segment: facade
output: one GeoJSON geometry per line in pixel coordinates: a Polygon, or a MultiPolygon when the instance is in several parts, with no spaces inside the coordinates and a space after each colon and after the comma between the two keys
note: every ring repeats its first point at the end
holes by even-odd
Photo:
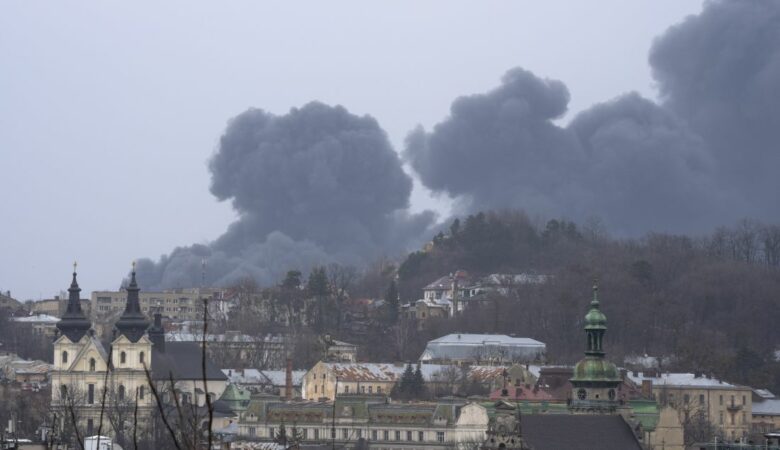
{"type": "MultiPolygon", "coordinates": [[[[197,344],[166,343],[159,316],[155,316],[155,323],[152,328],[141,309],[137,282],[133,271],[126,291],[127,299],[124,310],[115,325],[111,342],[106,346],[96,337],[91,324],[80,307],[79,288],[74,270],[67,307],[61,319],[56,325],[59,335],[54,343],[54,362],[51,374],[51,407],[61,420],[56,426],[63,428],[77,426],[88,436],[100,427],[113,435],[115,428],[110,421],[122,423],[130,428],[132,422],[122,419],[137,405],[138,429],[145,433],[150,423],[151,413],[158,408],[151,391],[153,386],[165,402],[174,400],[200,406],[208,394],[214,402],[224,391],[227,378],[206,359],[206,393],[203,378],[201,350],[197,344]]],[[[71,436],[73,431],[63,432],[71,436]]]]}
{"type": "MultiPolygon", "coordinates": [[[[47,315],[59,318],[63,315],[67,308],[68,300],[66,297],[56,296],[54,298],[41,300],[33,302],[31,306],[31,313],[36,314],[47,315]]],[[[86,317],[90,317],[91,311],[91,303],[89,299],[81,299],[80,301],[82,310],[86,317]]]]}
{"type": "Polygon", "coordinates": [[[363,440],[373,449],[439,449],[470,448],[483,441],[488,423],[487,411],[482,405],[460,401],[451,402],[390,404],[381,399],[356,396],[339,398],[335,401],[311,402],[281,402],[277,399],[257,397],[252,399],[248,408],[242,415],[239,424],[238,439],[257,441],[272,441],[283,425],[289,437],[295,431],[302,445],[320,443],[351,447],[363,440]]]}
{"type": "Polygon", "coordinates": [[[732,440],[749,436],[753,420],[752,405],[752,390],[748,387],[735,385],[713,378],[699,374],[685,373],[660,373],[645,374],[641,372],[632,372],[628,374],[635,383],[642,384],[644,389],[651,391],[657,401],[662,405],[668,405],[676,409],[683,416],[700,412],[706,415],[709,421],[721,430],[725,438],[732,440]]]}
{"type": "Polygon", "coordinates": [[[761,435],[775,431],[780,430],[780,398],[763,398],[758,401],[754,401],[752,405],[752,431],[754,435],[761,435]]]}
{"type": "Polygon", "coordinates": [[[20,325],[30,327],[33,334],[39,336],[50,338],[54,338],[57,333],[57,329],[56,325],[61,320],[57,317],[44,314],[29,315],[31,316],[17,317],[13,318],[14,322],[20,325]]]}
{"type": "Polygon", "coordinates": [[[525,362],[543,361],[546,351],[546,344],[530,338],[512,337],[505,335],[473,334],[459,334],[450,334],[428,342],[427,346],[420,357],[420,361],[445,363],[450,362],[458,364],[469,363],[478,364],[483,363],[500,364],[516,362],[525,362]]]}
{"type": "Polygon", "coordinates": [[[229,383],[238,386],[252,393],[257,394],[261,393],[283,397],[298,398],[302,398],[302,384],[306,371],[290,370],[289,375],[289,384],[291,387],[288,395],[288,374],[286,370],[233,369],[222,369],[222,373],[227,376],[229,383]]]}
{"type": "MultiPolygon", "coordinates": [[[[139,303],[141,311],[149,320],[156,313],[160,313],[164,316],[174,320],[203,320],[203,298],[214,299],[213,308],[220,311],[225,308],[220,301],[224,293],[222,290],[209,288],[192,288],[184,289],[167,290],[158,292],[144,292],[139,294],[139,303]]],[[[90,300],[93,320],[99,322],[103,322],[124,310],[128,295],[128,291],[124,289],[119,291],[92,291],[90,300]]]]}

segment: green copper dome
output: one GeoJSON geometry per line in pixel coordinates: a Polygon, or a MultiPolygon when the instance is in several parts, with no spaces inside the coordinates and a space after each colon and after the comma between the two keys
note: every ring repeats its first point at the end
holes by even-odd
{"type": "Polygon", "coordinates": [[[599,329],[606,330],[606,317],[600,309],[600,304],[597,297],[598,287],[594,284],[593,291],[593,298],[590,304],[590,308],[585,317],[585,329],[589,330],[599,329]]]}
{"type": "Polygon", "coordinates": [[[600,382],[605,381],[609,382],[620,381],[621,379],[616,365],[602,357],[591,356],[587,356],[576,364],[574,368],[572,381],[600,382]]]}

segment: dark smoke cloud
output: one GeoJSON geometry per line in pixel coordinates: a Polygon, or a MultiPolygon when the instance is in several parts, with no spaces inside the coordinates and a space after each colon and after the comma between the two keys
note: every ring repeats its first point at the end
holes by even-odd
{"type": "Polygon", "coordinates": [[[631,93],[595,106],[577,115],[566,128],[554,122],[565,112],[570,95],[561,81],[542,79],[523,69],[511,69],[503,78],[500,86],[486,93],[462,97],[453,102],[449,116],[429,133],[419,127],[408,136],[404,155],[428,188],[454,196],[462,213],[493,208],[519,207],[544,216],[561,215],[578,220],[593,216],[601,217],[609,228],[620,234],[634,235],[651,230],[681,232],[697,231],[747,215],[777,220],[780,210],[774,199],[780,190],[780,21],[780,2],[730,2],[707,2],[704,12],[667,31],[653,46],[650,61],[664,102],[660,105],[631,93]]]}
{"type": "Polygon", "coordinates": [[[413,182],[401,167],[401,162],[376,120],[368,116],[356,116],[339,106],[333,107],[314,102],[280,117],[258,109],[249,109],[230,122],[209,165],[212,176],[211,191],[219,200],[230,200],[239,217],[224,234],[210,244],[178,248],[155,263],[149,260],[142,260],[138,265],[139,278],[151,288],[199,285],[201,275],[201,261],[207,259],[207,283],[223,286],[247,275],[265,283],[275,282],[290,268],[305,270],[314,265],[335,262],[358,264],[386,253],[394,254],[419,243],[433,220],[432,212],[414,215],[407,212],[413,182]]]}
{"type": "Polygon", "coordinates": [[[770,219],[778,219],[777,195],[780,190],[780,61],[780,1],[709,1],[701,14],[691,17],[671,28],[654,43],[649,58],[653,75],[658,84],[663,104],[685,119],[690,126],[705,139],[716,161],[719,176],[744,195],[751,215],[760,215],[770,219]]]}

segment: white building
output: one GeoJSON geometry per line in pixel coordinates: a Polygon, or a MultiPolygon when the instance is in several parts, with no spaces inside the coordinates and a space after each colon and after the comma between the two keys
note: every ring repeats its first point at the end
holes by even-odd
{"type": "Polygon", "coordinates": [[[463,334],[457,333],[444,336],[428,342],[424,351],[420,357],[420,361],[427,362],[482,363],[535,362],[544,360],[546,351],[546,344],[530,338],[518,337],[512,337],[505,335],[477,334],[463,334]]]}

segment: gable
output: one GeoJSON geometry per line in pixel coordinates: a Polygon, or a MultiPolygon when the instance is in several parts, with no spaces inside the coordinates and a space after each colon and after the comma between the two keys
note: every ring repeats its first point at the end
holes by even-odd
{"type": "Polygon", "coordinates": [[[108,355],[100,342],[95,337],[89,337],[88,339],[81,348],[77,355],[74,357],[67,370],[70,371],[76,371],[77,366],[83,361],[87,361],[91,357],[95,357],[97,361],[101,361],[104,366],[107,365],[108,355]]]}

